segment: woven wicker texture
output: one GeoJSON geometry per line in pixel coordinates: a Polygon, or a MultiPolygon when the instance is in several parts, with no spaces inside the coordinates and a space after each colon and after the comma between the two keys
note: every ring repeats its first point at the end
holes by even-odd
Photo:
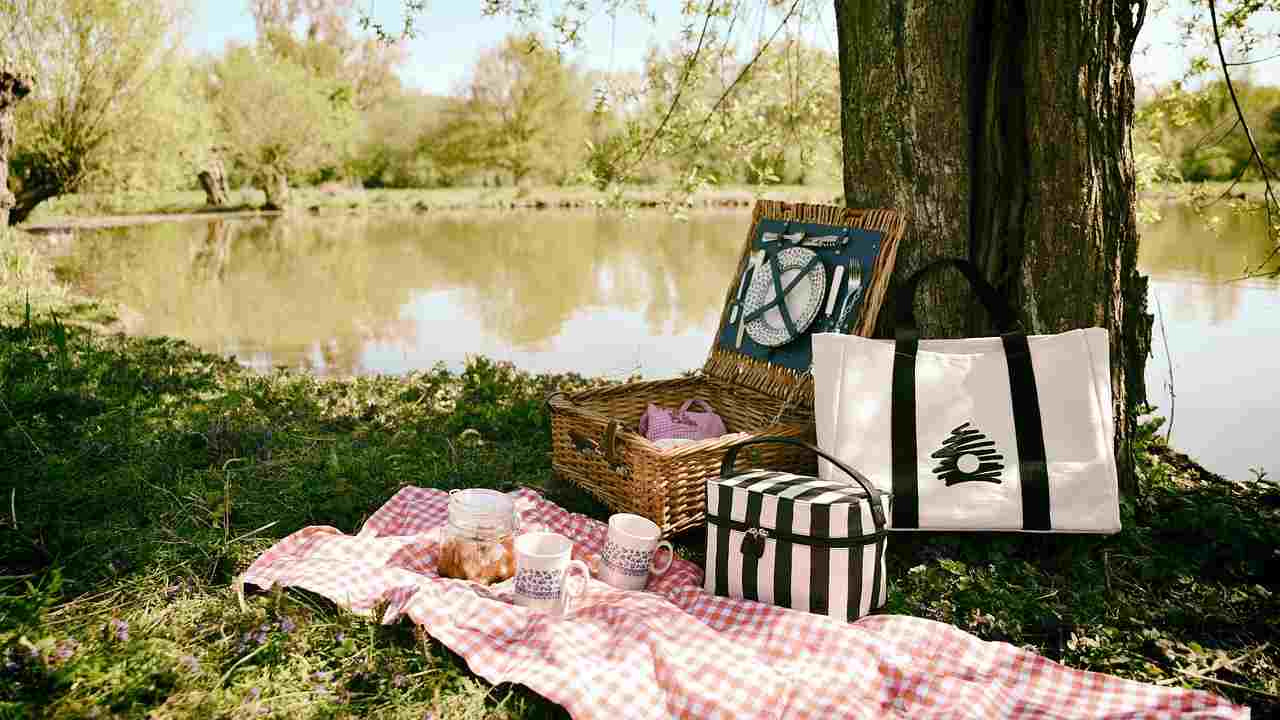
{"type": "MultiPolygon", "coordinates": [[[[694,377],[635,382],[548,399],[552,422],[553,468],[563,479],[581,486],[616,512],[631,512],[653,520],[667,536],[702,525],[705,507],[705,478],[717,474],[726,449],[737,442],[764,435],[814,439],[813,386],[811,376],[713,347],[701,372],[694,377]],[[668,449],[660,448],[636,432],[639,420],[649,403],[674,409],[690,398],[705,398],[723,419],[730,434],[668,449]]],[[[763,200],[757,203],[735,278],[744,271],[758,223],[763,217],[882,231],[884,237],[856,328],[864,336],[874,328],[906,223],[901,214],[891,210],[864,210],[763,200]]],[[[817,473],[813,454],[794,446],[770,444],[750,448],[743,459],[743,466],[809,474],[817,473]]],[[[733,291],[732,283],[726,292],[725,313],[733,291]]]]}

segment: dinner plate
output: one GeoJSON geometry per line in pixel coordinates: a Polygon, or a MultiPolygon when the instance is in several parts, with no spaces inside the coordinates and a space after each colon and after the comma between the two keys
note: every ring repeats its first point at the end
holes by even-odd
{"type": "MultiPolygon", "coordinates": [[[[746,333],[758,344],[770,347],[781,346],[793,340],[810,326],[820,311],[826,284],[826,270],[821,262],[816,263],[805,273],[805,269],[817,255],[811,250],[800,247],[791,247],[777,253],[781,287],[785,288],[804,272],[805,277],[789,291],[783,303],[797,333],[791,334],[783,321],[780,305],[775,305],[745,325],[746,333]]],[[[776,291],[773,280],[772,266],[767,258],[754,275],[742,311],[743,319],[774,302],[776,291]]]]}

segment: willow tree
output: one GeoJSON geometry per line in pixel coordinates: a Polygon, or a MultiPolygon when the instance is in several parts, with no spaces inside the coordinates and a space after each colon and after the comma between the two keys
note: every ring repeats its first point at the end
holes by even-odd
{"type": "Polygon", "coordinates": [[[67,193],[108,190],[113,191],[172,186],[188,173],[190,160],[199,161],[198,154],[177,151],[184,145],[199,145],[209,132],[181,50],[187,7],[186,0],[0,0],[0,60],[8,58],[31,73],[31,93],[14,111],[17,134],[7,177],[17,197],[8,222],[19,224],[43,201],[67,193]]]}
{"type": "MultiPolygon", "coordinates": [[[[1126,466],[1136,407],[1145,401],[1144,369],[1150,341],[1146,278],[1138,273],[1134,167],[1130,139],[1135,98],[1130,59],[1145,11],[1145,3],[1120,0],[1021,1],[1017,0],[836,0],[846,203],[857,206],[901,208],[909,214],[909,230],[898,257],[895,277],[901,278],[934,256],[971,258],[1020,314],[1028,333],[1050,333],[1098,325],[1110,331],[1113,393],[1117,415],[1117,457],[1126,466]]],[[[921,330],[939,337],[986,334],[993,330],[959,278],[939,278],[921,294],[921,330]]],[[[1133,490],[1131,471],[1121,475],[1133,490]]],[[[893,314],[881,314],[882,330],[893,314]]]]}

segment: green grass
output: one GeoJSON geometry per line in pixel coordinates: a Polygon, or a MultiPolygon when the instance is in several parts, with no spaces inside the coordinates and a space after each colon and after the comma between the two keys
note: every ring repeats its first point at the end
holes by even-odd
{"type": "MultiPolygon", "coordinates": [[[[624,187],[613,191],[599,191],[589,187],[554,187],[490,188],[476,187],[413,190],[363,189],[334,187],[328,188],[309,187],[293,189],[292,206],[297,210],[415,212],[441,210],[533,208],[642,207],[688,204],[695,207],[749,207],[760,197],[830,203],[843,193],[838,187],[808,186],[731,186],[701,190],[689,195],[674,188],[651,186],[624,187]]],[[[196,191],[66,195],[40,205],[27,222],[32,225],[56,225],[81,219],[105,216],[152,214],[166,215],[205,212],[204,193],[196,191]]],[[[266,200],[260,190],[244,189],[232,192],[226,211],[256,211],[266,200]]]]}
{"type": "MultiPolygon", "coordinates": [[[[563,711],[522,687],[491,686],[468,673],[463,661],[407,624],[381,628],[300,591],[251,596],[242,608],[229,583],[271,543],[304,526],[322,524],[352,532],[401,486],[537,488],[570,509],[603,517],[606,510],[581,494],[551,482],[545,394],[592,384],[577,376],[533,376],[477,358],[457,375],[440,369],[399,378],[320,379],[286,372],[260,376],[173,339],[113,336],[77,326],[53,320],[46,309],[7,315],[0,329],[0,717],[206,717],[554,717],[563,711]],[[462,437],[469,428],[480,432],[479,443],[462,437]]],[[[1124,505],[1125,531],[1111,538],[948,535],[895,536],[891,542],[891,610],[951,622],[982,637],[1025,645],[1070,665],[1152,682],[1207,689],[1254,706],[1259,716],[1280,711],[1280,488],[1269,482],[1232,483],[1208,475],[1160,443],[1151,424],[1143,437],[1141,498],[1124,505]]],[[[697,558],[702,539],[695,533],[680,539],[682,553],[697,558]]]]}

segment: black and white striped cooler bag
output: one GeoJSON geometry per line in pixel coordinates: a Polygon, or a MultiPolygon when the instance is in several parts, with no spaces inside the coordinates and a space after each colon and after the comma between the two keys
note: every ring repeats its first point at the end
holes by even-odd
{"type": "Polygon", "coordinates": [[[890,495],[877,489],[860,474],[807,443],[791,438],[758,438],[731,446],[723,459],[719,477],[707,480],[707,537],[705,590],[716,595],[752,600],[853,621],[884,604],[886,599],[885,548],[890,495]],[[808,448],[847,474],[853,483],[765,470],[734,473],[734,462],[740,449],[758,443],[788,443],[808,448]]]}

